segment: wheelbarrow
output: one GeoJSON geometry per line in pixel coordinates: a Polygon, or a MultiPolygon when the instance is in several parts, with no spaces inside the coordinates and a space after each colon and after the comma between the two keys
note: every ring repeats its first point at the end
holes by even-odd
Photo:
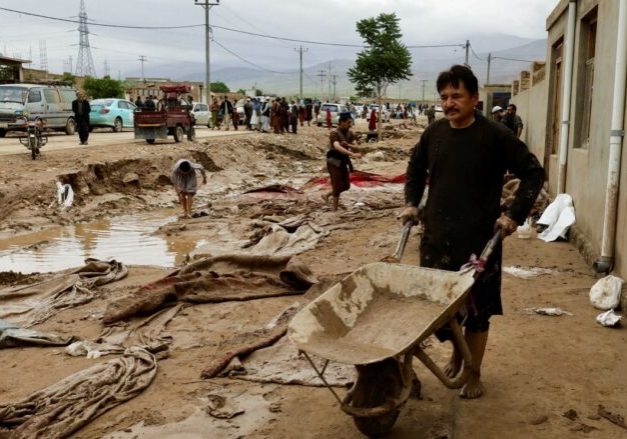
{"type": "MultiPolygon", "coordinates": [[[[424,350],[422,344],[427,338],[446,325],[450,326],[454,343],[461,354],[465,364],[470,364],[472,358],[457,317],[458,313],[465,314],[465,305],[468,292],[500,239],[499,230],[487,244],[479,258],[471,258],[474,262],[455,272],[387,262],[377,262],[363,266],[332,287],[296,314],[288,326],[289,337],[296,343],[326,387],[330,390],[344,412],[352,416],[357,427],[365,436],[374,437],[385,435],[393,426],[403,406],[412,393],[419,392],[420,383],[412,367],[412,358],[416,357],[447,387],[453,389],[462,387],[470,377],[466,367],[455,377],[449,378],[424,350]],[[342,399],[328,383],[324,376],[329,361],[355,365],[358,373],[354,384],[342,399]],[[317,367],[311,358],[310,353],[324,359],[322,367],[317,367]]],[[[411,225],[407,223],[392,261],[399,261],[405,246],[411,225]]]]}

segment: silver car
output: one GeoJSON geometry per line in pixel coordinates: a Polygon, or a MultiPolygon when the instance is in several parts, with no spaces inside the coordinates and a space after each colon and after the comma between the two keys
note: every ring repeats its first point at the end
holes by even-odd
{"type": "Polygon", "coordinates": [[[316,121],[317,125],[320,126],[326,125],[326,112],[328,108],[331,115],[331,125],[338,125],[339,119],[339,115],[344,112],[349,111],[345,105],[334,103],[323,103],[320,108],[320,111],[316,121]]]}

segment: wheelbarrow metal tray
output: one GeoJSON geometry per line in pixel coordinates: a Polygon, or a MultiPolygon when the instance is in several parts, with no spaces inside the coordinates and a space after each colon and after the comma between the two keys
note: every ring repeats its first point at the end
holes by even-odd
{"type": "Polygon", "coordinates": [[[289,336],[302,350],[336,362],[359,365],[377,362],[404,352],[413,345],[422,341],[451,319],[463,303],[463,298],[474,282],[472,268],[457,272],[432,269],[408,265],[378,262],[366,265],[357,270],[332,287],[296,314],[290,323],[288,329],[289,336]]]}

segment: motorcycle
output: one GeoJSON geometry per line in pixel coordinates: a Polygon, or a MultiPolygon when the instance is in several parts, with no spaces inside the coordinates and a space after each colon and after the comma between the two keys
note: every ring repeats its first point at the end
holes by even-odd
{"type": "Polygon", "coordinates": [[[19,137],[20,142],[28,148],[31,152],[32,159],[35,160],[40,154],[40,149],[47,144],[47,137],[44,132],[45,120],[39,119],[29,120],[25,115],[17,120],[17,124],[25,126],[26,137],[19,137]]]}

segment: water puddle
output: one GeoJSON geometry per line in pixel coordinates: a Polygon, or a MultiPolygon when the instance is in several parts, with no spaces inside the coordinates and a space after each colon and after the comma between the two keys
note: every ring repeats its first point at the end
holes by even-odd
{"type": "Polygon", "coordinates": [[[146,214],[132,215],[67,226],[60,226],[43,231],[0,240],[0,271],[12,271],[25,273],[57,271],[83,265],[86,258],[115,259],[129,265],[150,265],[170,267],[183,263],[187,254],[203,243],[192,238],[160,236],[152,235],[159,227],[176,220],[178,212],[175,208],[146,214]]]}

